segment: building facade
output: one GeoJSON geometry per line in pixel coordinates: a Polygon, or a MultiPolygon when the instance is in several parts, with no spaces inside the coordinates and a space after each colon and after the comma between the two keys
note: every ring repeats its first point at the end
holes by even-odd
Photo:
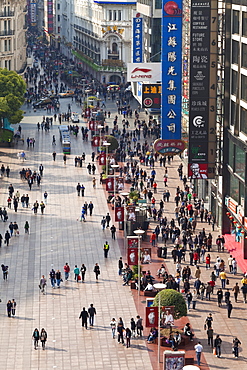
{"type": "Polygon", "coordinates": [[[0,16],[0,68],[6,68],[10,70],[14,70],[18,72],[22,72],[26,65],[26,37],[25,35],[27,26],[26,23],[26,16],[27,8],[25,0],[21,0],[17,2],[13,0],[5,1],[0,1],[0,9],[1,7],[0,16]]]}
{"type": "Polygon", "coordinates": [[[244,245],[245,258],[247,258],[246,238],[247,224],[247,119],[247,9],[245,0],[226,0],[226,45],[225,52],[226,56],[225,73],[225,99],[224,103],[225,107],[224,130],[224,155],[223,178],[223,200],[222,229],[225,234],[235,229],[236,235],[241,230],[240,238],[244,245]]]}
{"type": "Polygon", "coordinates": [[[126,67],[127,63],[131,62],[131,47],[133,11],[136,7],[136,1],[118,0],[92,0],[88,1],[80,0],[63,0],[61,6],[61,51],[66,55],[74,58],[77,62],[82,64],[84,70],[88,71],[96,78],[104,83],[114,82],[119,83],[126,82],[126,67]]]}

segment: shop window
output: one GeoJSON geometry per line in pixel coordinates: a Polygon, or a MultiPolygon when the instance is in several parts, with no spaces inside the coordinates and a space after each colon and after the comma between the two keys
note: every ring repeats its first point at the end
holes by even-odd
{"type": "Polygon", "coordinates": [[[234,172],[240,176],[244,181],[245,178],[245,171],[246,155],[245,151],[240,148],[241,147],[236,146],[235,149],[235,170],[234,172]]]}

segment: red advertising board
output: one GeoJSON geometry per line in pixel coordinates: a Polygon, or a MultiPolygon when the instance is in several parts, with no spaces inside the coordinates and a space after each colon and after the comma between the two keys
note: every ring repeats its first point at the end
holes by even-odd
{"type": "Polygon", "coordinates": [[[116,207],[115,210],[115,222],[123,222],[124,220],[124,207],[116,207]]]}
{"type": "Polygon", "coordinates": [[[146,327],[158,327],[158,307],[146,307],[146,327]]]}
{"type": "Polygon", "coordinates": [[[202,163],[189,163],[188,166],[188,177],[194,179],[207,179],[208,177],[208,164],[202,163]]]}
{"type": "Polygon", "coordinates": [[[92,141],[92,145],[95,147],[98,147],[100,144],[100,137],[98,136],[94,136],[92,141]]]}
{"type": "Polygon", "coordinates": [[[134,237],[127,237],[128,243],[128,247],[137,248],[138,248],[138,237],[132,236],[134,237]]]}
{"type": "Polygon", "coordinates": [[[114,190],[114,178],[112,177],[108,177],[106,180],[106,191],[113,192],[114,190]]]}
{"type": "Polygon", "coordinates": [[[135,248],[128,247],[127,252],[127,257],[128,265],[138,265],[138,248],[133,247],[135,248]]]}
{"type": "Polygon", "coordinates": [[[106,154],[105,153],[101,153],[99,156],[99,164],[102,165],[106,165],[106,154]]]}

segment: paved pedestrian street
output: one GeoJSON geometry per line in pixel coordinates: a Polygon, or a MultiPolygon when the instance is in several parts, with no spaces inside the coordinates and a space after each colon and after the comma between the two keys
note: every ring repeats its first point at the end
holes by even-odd
{"type": "Polygon", "coordinates": [[[19,190],[20,194],[30,194],[30,205],[28,209],[22,207],[20,202],[17,214],[13,209],[8,211],[9,218],[7,223],[0,222],[0,233],[4,236],[10,221],[17,221],[21,235],[11,238],[9,248],[3,243],[0,253],[0,262],[9,266],[8,282],[1,279],[0,304],[0,355],[2,362],[1,369],[66,369],[70,368],[85,369],[152,369],[149,356],[144,340],[133,339],[130,348],[118,344],[116,339],[111,338],[110,319],[122,317],[126,328],[130,325],[130,318],[136,318],[137,313],[130,289],[122,286],[122,280],[118,275],[118,262],[120,251],[117,241],[112,241],[109,229],[102,232],[100,222],[108,210],[104,191],[99,184],[99,173],[95,190],[92,185],[92,176],[87,174],[86,166],[91,160],[92,144],[82,142],[80,133],[78,137],[72,136],[72,152],[64,166],[62,151],[58,134],[58,122],[54,123],[50,133],[38,131],[36,125],[46,113],[44,110],[34,113],[28,108],[21,126],[26,140],[27,136],[36,138],[35,147],[27,149],[26,141],[12,148],[0,148],[0,161],[11,168],[10,178],[5,177],[0,179],[1,192],[0,197],[1,206],[7,206],[8,186],[12,182],[15,192],[19,190]],[[19,172],[23,167],[38,171],[40,163],[45,167],[40,189],[34,184],[30,192],[26,180],[20,180],[19,172]],[[81,327],[80,313],[84,305],[87,309],[92,302],[97,312],[94,327],[87,330],[81,327]],[[33,348],[32,333],[36,327],[40,330],[44,327],[48,335],[45,352],[39,344],[37,352],[33,348]],[[60,289],[52,289],[49,279],[49,273],[52,268],[62,270],[63,282],[60,289]],[[84,201],[94,203],[93,216],[86,216],[86,223],[78,221],[84,201]],[[44,191],[48,191],[48,200],[43,216],[39,207],[37,216],[32,212],[32,205],[37,199],[40,204],[44,191]],[[76,264],[80,267],[83,262],[87,267],[85,283],[75,281],[73,271],[76,264]],[[14,298],[17,302],[16,317],[7,318],[6,303],[14,298]],[[74,156],[86,152],[86,161],[82,168],[74,167],[74,156]],[[47,295],[41,294],[38,285],[43,273],[47,280],[47,295]],[[79,181],[85,185],[85,197],[77,197],[76,186],[79,181]],[[63,269],[65,262],[69,263],[71,270],[69,281],[65,281],[63,269]],[[106,240],[110,243],[109,259],[104,259],[103,246],[106,240]],[[101,273],[97,284],[93,270],[96,262],[100,264],[101,273]],[[27,159],[23,162],[17,158],[17,152],[25,150],[27,159]],[[27,220],[30,225],[30,235],[24,234],[24,225],[27,220]],[[52,147],[52,135],[56,135],[57,145],[52,147]],[[57,153],[56,162],[51,158],[54,149],[57,153]]]}

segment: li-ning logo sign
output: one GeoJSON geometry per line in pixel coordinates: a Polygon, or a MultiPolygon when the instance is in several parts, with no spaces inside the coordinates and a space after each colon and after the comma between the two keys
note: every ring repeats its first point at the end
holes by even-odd
{"type": "Polygon", "coordinates": [[[131,78],[152,78],[152,74],[148,74],[148,72],[152,71],[152,69],[144,68],[140,68],[136,67],[131,73],[131,78]],[[137,74],[137,72],[141,72],[145,74],[137,74]]]}

